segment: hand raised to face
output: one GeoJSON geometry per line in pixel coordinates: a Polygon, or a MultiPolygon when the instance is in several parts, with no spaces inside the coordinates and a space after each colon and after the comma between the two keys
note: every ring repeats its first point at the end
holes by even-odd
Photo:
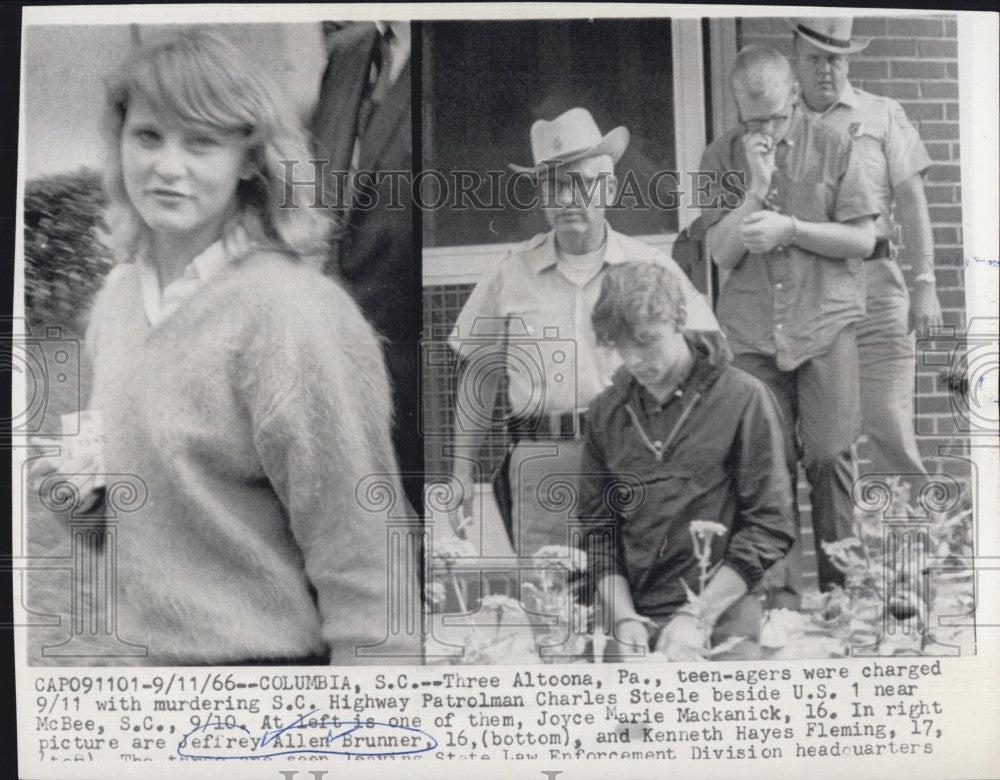
{"type": "Polygon", "coordinates": [[[775,157],[775,145],[771,136],[762,132],[748,132],[742,136],[742,141],[748,162],[750,180],[748,183],[750,190],[763,198],[769,189],[776,164],[775,157]]]}

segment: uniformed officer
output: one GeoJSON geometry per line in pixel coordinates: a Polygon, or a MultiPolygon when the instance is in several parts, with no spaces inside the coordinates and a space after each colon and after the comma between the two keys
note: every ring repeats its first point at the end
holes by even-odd
{"type": "Polygon", "coordinates": [[[568,545],[565,507],[556,512],[559,496],[553,493],[549,502],[538,492],[545,475],[562,474],[567,482],[574,480],[581,464],[583,415],[592,399],[609,384],[620,362],[614,354],[598,346],[590,319],[606,267],[629,260],[661,263],[675,273],[684,298],[690,328],[718,331],[718,325],[708,303],[671,259],[656,249],[612,230],[605,220],[605,209],[614,202],[617,185],[613,167],[628,146],[629,130],[619,126],[603,136],[588,110],[575,107],[551,121],[539,120],[531,127],[532,167],[510,166],[538,184],[538,201],[552,229],[523,243],[479,281],[461,312],[449,340],[459,357],[454,474],[470,498],[478,453],[496,415],[494,401],[501,373],[507,373],[510,414],[505,422],[514,443],[509,459],[510,505],[508,531],[516,554],[529,555],[546,544],[568,545]]]}
{"type": "Polygon", "coordinates": [[[857,325],[863,429],[869,441],[873,472],[926,476],[914,435],[913,387],[915,366],[914,330],[924,335],[943,324],[933,268],[933,238],[922,177],[932,163],[916,131],[898,102],[857,89],[848,81],[849,56],[868,47],[868,39],[852,38],[852,17],[820,17],[788,20],[794,31],[793,66],[800,84],[802,106],[822,123],[849,132],[865,164],[879,208],[876,247],[863,266],[866,288],[866,318],[857,325]],[[908,264],[913,268],[912,294],[908,292],[900,266],[908,264]]]}

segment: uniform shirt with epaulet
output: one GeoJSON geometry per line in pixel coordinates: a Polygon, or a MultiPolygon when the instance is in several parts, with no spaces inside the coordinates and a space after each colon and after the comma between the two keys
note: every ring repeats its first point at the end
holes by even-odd
{"type": "MultiPolygon", "coordinates": [[[[814,357],[825,353],[843,328],[862,319],[865,311],[861,259],[830,258],[793,245],[779,246],[765,253],[748,252],[732,270],[721,289],[716,312],[734,352],[773,355],[780,370],[790,371],[814,357]]],[[[776,143],[776,165],[764,208],[794,216],[797,220],[822,223],[845,222],[879,214],[879,206],[864,168],[864,158],[854,150],[848,135],[814,121],[798,108],[794,109],[785,137],[776,143]]],[[[707,229],[714,225],[743,201],[722,186],[726,172],[739,171],[749,185],[749,168],[739,127],[714,140],[703,153],[700,170],[714,175],[708,198],[713,207],[701,210],[707,229]]]]}
{"type": "Polygon", "coordinates": [[[874,95],[854,87],[848,82],[835,102],[822,112],[813,112],[802,106],[811,116],[821,118],[824,124],[835,127],[849,134],[866,170],[872,190],[880,209],[876,224],[878,238],[892,239],[897,245],[899,240],[892,216],[893,190],[915,174],[921,174],[933,164],[917,132],[898,102],[886,97],[874,95]]]}

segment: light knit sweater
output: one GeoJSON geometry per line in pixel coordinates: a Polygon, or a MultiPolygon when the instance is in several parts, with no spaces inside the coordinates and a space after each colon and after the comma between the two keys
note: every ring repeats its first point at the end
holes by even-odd
{"type": "MultiPolygon", "coordinates": [[[[118,516],[118,635],[126,641],[149,646],[149,655],[139,664],[218,663],[264,657],[294,658],[329,651],[332,664],[363,663],[354,647],[379,643],[387,636],[386,514],[364,510],[355,490],[368,474],[396,474],[390,439],[390,396],[383,359],[376,337],[347,293],[333,281],[277,253],[258,253],[215,274],[155,330],[145,318],[137,266],[128,263],[114,268],[95,304],[87,340],[94,368],[91,408],[104,411],[106,470],[137,475],[148,485],[149,500],[140,510],[118,516]]],[[[416,653],[414,638],[383,644],[384,651],[403,647],[416,653]]],[[[396,476],[389,477],[400,503],[404,501],[396,476]]]]}

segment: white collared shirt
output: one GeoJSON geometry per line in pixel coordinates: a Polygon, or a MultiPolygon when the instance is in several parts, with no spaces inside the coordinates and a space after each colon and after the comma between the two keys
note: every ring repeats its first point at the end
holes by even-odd
{"type": "Polygon", "coordinates": [[[164,287],[161,286],[158,267],[149,258],[148,248],[140,248],[137,254],[136,263],[138,269],[144,309],[148,320],[154,328],[158,327],[198,291],[203,283],[227,267],[236,258],[244,255],[249,245],[245,231],[237,230],[227,238],[218,240],[194,258],[185,267],[180,277],[164,287]]]}

